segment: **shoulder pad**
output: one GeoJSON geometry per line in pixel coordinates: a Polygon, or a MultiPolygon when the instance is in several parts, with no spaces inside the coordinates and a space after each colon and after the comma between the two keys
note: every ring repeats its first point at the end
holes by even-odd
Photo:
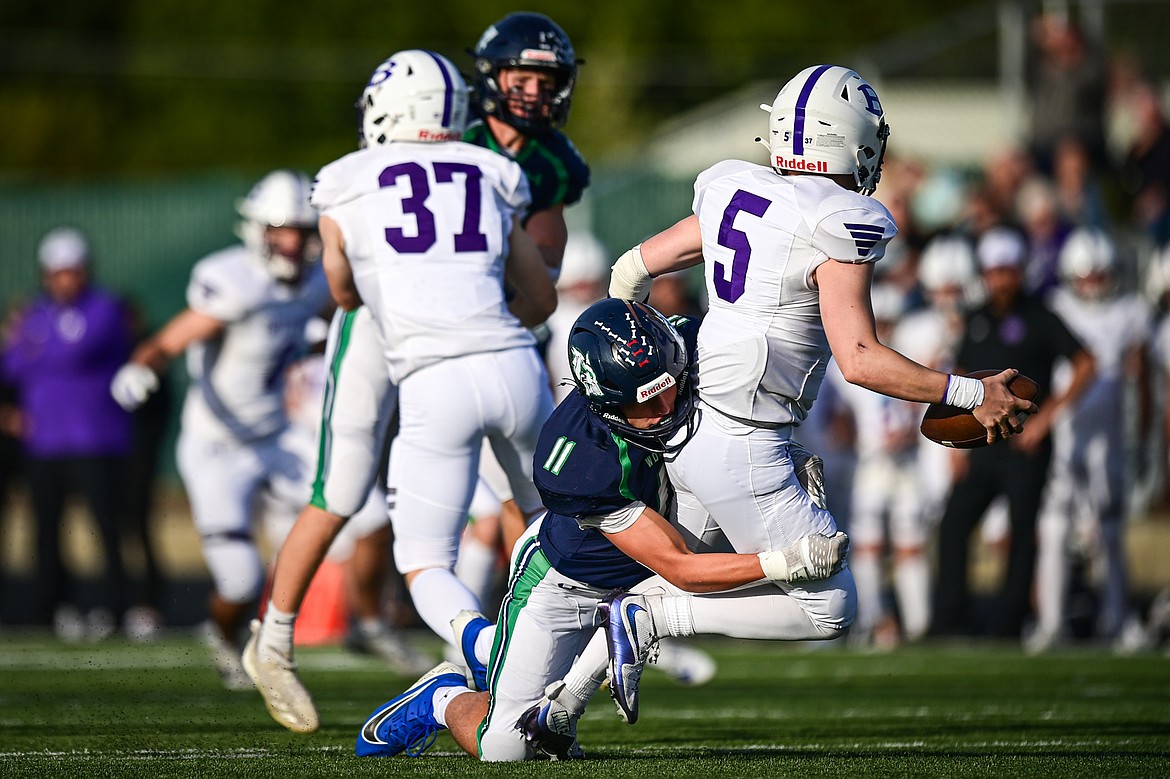
{"type": "Polygon", "coordinates": [[[887,244],[898,232],[895,222],[886,208],[879,202],[869,197],[846,191],[840,191],[821,200],[815,211],[814,222],[810,224],[813,245],[832,259],[844,262],[857,263],[875,262],[884,256],[887,244]]]}

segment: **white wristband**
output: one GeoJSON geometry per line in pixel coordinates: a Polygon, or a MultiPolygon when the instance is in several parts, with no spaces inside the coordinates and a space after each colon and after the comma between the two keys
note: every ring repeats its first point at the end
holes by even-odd
{"type": "Polygon", "coordinates": [[[950,406],[971,410],[981,405],[984,399],[984,386],[981,380],[972,378],[954,375],[949,375],[945,394],[944,403],[950,406]]]}
{"type": "Polygon", "coordinates": [[[652,280],[641,255],[639,244],[627,251],[614,263],[611,273],[609,292],[610,297],[628,300],[644,301],[648,298],[649,290],[652,280]]]}

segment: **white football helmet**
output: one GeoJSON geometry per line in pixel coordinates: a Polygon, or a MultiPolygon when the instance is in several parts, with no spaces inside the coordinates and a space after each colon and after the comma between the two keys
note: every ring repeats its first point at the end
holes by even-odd
{"type": "Polygon", "coordinates": [[[874,283],[871,288],[871,305],[875,321],[891,323],[896,321],[905,313],[906,305],[906,296],[898,287],[891,283],[874,283]]]}
{"type": "Polygon", "coordinates": [[[853,176],[858,192],[871,195],[878,185],[889,129],[876,90],[854,71],[840,66],[818,65],[801,71],[781,89],[772,105],[760,105],[770,113],[768,147],[771,154],[771,165],[777,172],[794,171],[831,175],[848,174],[853,176]]]}
{"type": "Polygon", "coordinates": [[[1153,253],[1148,262],[1145,283],[1145,290],[1147,298],[1154,304],[1158,304],[1166,293],[1170,291],[1170,243],[1153,253]]]}
{"type": "Polygon", "coordinates": [[[469,89],[456,67],[444,56],[427,50],[415,49],[396,52],[376,68],[358,102],[359,143],[362,148],[394,141],[442,142],[461,139],[467,123],[469,89]]]}
{"type": "Polygon", "coordinates": [[[1095,273],[1112,275],[1116,261],[1116,254],[1113,242],[1104,232],[1091,228],[1078,228],[1070,234],[1061,248],[1059,256],[1060,272],[1067,279],[1083,278],[1095,273]]]}
{"type": "Polygon", "coordinates": [[[944,235],[932,239],[923,250],[918,267],[918,278],[923,288],[930,292],[949,286],[957,286],[965,288],[975,282],[977,278],[975,252],[969,241],[961,237],[944,235]]]}
{"type": "Polygon", "coordinates": [[[1069,235],[1061,249],[1059,256],[1060,273],[1076,295],[1089,300],[1109,298],[1114,288],[1117,259],[1115,245],[1109,236],[1101,230],[1093,228],[1078,228],[1069,235]]]}
{"type": "Polygon", "coordinates": [[[247,247],[260,257],[270,274],[278,280],[291,281],[299,277],[303,263],[317,258],[320,253],[319,239],[306,240],[300,256],[290,257],[275,250],[266,235],[267,228],[288,226],[308,230],[315,230],[317,223],[317,213],[309,203],[310,181],[304,174],[289,170],[275,170],[261,179],[244,198],[237,203],[237,210],[243,219],[238,223],[236,231],[247,247]]]}

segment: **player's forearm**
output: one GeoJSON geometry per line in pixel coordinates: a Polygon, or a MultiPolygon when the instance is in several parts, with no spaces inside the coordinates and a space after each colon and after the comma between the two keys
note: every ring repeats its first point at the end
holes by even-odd
{"type": "Polygon", "coordinates": [[[554,279],[559,274],[568,238],[568,230],[564,220],[564,207],[562,203],[530,214],[523,228],[539,251],[545,266],[553,272],[554,279]]]}
{"type": "Polygon", "coordinates": [[[160,330],[156,335],[140,344],[132,353],[130,361],[144,365],[157,372],[162,370],[173,359],[185,351],[192,343],[209,339],[222,332],[223,323],[211,316],[187,309],[177,315],[160,330]]]}
{"type": "Polygon", "coordinates": [[[642,258],[650,275],[655,276],[691,267],[702,261],[702,237],[697,216],[692,215],[641,243],[642,258]]]}
{"type": "Polygon", "coordinates": [[[535,297],[531,292],[517,289],[508,304],[508,308],[524,327],[534,327],[546,321],[555,310],[557,301],[555,294],[538,293],[535,297]]]}
{"type": "Polygon", "coordinates": [[[685,553],[659,562],[658,567],[649,566],[658,574],[675,586],[685,591],[695,593],[708,593],[728,590],[765,579],[765,574],[758,556],[720,553],[705,553],[701,554],[685,553]]]}
{"type": "Polygon", "coordinates": [[[858,339],[841,349],[834,349],[833,353],[845,379],[851,383],[881,394],[909,401],[931,403],[943,400],[947,387],[947,374],[930,369],[913,361],[874,339],[868,342],[858,339]]]}

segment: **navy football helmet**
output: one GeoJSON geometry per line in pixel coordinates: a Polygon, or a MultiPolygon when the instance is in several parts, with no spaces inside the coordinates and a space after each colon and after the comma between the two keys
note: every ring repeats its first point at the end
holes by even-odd
{"type": "Polygon", "coordinates": [[[671,452],[681,447],[694,431],[694,394],[692,361],[682,336],[659,312],[642,303],[610,298],[594,303],[578,317],[570,332],[568,343],[570,365],[577,390],[588,398],[591,410],[601,418],[614,433],[648,451],[671,452]],[[643,402],[676,385],[678,392],[673,412],[648,429],[634,427],[618,409],[622,404],[643,402]],[[678,431],[685,427],[687,435],[672,441],[678,431]]]}
{"type": "Polygon", "coordinates": [[[570,39],[562,29],[548,17],[537,13],[520,12],[510,14],[486,29],[472,52],[475,72],[474,101],[485,116],[494,116],[525,134],[533,134],[564,125],[568,118],[578,65],[582,62],[576,58],[570,39]],[[548,70],[555,76],[556,85],[551,93],[525,105],[522,116],[508,107],[507,95],[500,89],[499,74],[502,68],[534,68],[548,70]]]}

